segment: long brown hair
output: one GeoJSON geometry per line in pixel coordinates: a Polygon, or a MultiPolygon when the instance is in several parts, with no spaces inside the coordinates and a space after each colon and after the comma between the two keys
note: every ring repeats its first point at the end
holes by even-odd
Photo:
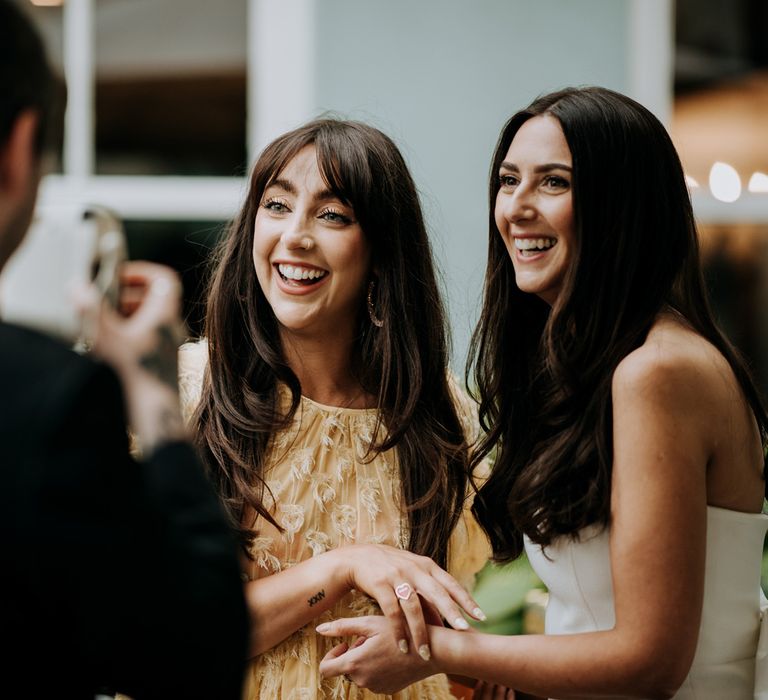
{"type": "Polygon", "coordinates": [[[408,548],[446,565],[448,538],[459,517],[467,488],[468,448],[447,380],[448,346],[445,317],[417,192],[404,160],[394,143],[378,130],[361,123],[322,118],[281,136],[265,149],[254,166],[244,206],[219,249],[209,292],[205,330],[209,346],[209,363],[196,416],[197,441],[224,504],[246,547],[256,534],[256,524],[242,522],[248,508],[277,526],[264,501],[264,466],[273,432],[289,424],[300,402],[301,385],[282,354],[277,320],[259,285],[252,260],[254,220],[264,192],[294,156],[305,147],[313,144],[321,173],[329,188],[344,202],[351,206],[369,243],[376,272],[375,309],[384,327],[373,326],[361,298],[354,368],[363,387],[378,399],[379,418],[372,453],[397,447],[402,495],[408,521],[408,548]],[[276,394],[281,383],[289,387],[293,401],[286,415],[280,412],[276,394]]]}
{"type": "Polygon", "coordinates": [[[500,135],[491,166],[488,264],[485,280],[483,310],[470,347],[483,427],[487,431],[473,459],[477,462],[496,447],[494,471],[475,499],[474,512],[491,539],[496,560],[515,559],[523,550],[523,534],[544,547],[561,535],[574,535],[588,524],[609,522],[612,466],[612,413],[611,380],[619,361],[643,343],[658,313],[665,308],[677,313],[690,327],[717,347],[730,364],[765,437],[768,418],[745,363],[716,326],[707,299],[701,271],[696,227],[680,161],[666,130],[650,112],[630,98],[603,88],[571,88],[541,97],[509,120],[500,135]],[[572,155],[575,249],[558,298],[552,309],[536,296],[522,292],[516,285],[513,266],[495,223],[494,207],[499,188],[499,168],[518,129],[531,117],[547,114],[559,121],[572,155]]]}

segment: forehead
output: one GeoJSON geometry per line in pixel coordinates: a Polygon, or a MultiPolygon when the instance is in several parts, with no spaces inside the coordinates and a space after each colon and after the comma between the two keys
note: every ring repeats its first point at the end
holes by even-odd
{"type": "Polygon", "coordinates": [[[572,166],[571,153],[559,122],[556,118],[548,115],[541,115],[529,119],[518,129],[509,147],[504,161],[517,165],[541,163],[558,163],[572,166]]]}
{"type": "Polygon", "coordinates": [[[300,150],[292,157],[287,162],[280,171],[274,174],[270,180],[270,184],[276,181],[285,180],[291,181],[295,184],[312,185],[317,186],[319,182],[322,186],[323,181],[317,160],[316,150],[314,145],[307,145],[300,150]]]}

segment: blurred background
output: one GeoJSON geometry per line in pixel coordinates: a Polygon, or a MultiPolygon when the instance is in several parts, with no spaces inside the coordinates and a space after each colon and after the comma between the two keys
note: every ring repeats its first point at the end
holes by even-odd
{"type": "MultiPolygon", "coordinates": [[[[16,0],[28,8],[47,39],[53,61],[68,83],[68,108],[58,158],[41,191],[41,204],[96,203],[112,207],[125,222],[131,256],[169,263],[183,273],[189,326],[193,335],[200,333],[202,283],[206,256],[241,203],[248,166],[268,140],[306,120],[327,112],[372,123],[392,136],[404,152],[420,189],[451,312],[456,370],[463,367],[469,335],[477,317],[487,241],[487,181],[490,156],[504,120],[539,94],[568,85],[598,84],[624,92],[644,103],[667,125],[682,156],[702,237],[709,284],[719,321],[750,362],[766,395],[768,391],[768,30],[767,0],[225,0],[16,0]]],[[[501,630],[514,632],[522,625],[525,595],[536,585],[523,565],[515,566],[515,583],[487,574],[478,591],[499,603],[485,603],[501,630]]]]}

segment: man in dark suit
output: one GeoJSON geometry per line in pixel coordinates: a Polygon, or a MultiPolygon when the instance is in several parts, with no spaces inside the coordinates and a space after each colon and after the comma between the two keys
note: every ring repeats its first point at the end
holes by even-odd
{"type": "MultiPolygon", "coordinates": [[[[98,318],[95,351],[105,362],[79,356],[54,340],[24,328],[0,323],[0,636],[5,651],[0,662],[0,697],[91,698],[103,692],[122,692],[137,698],[239,698],[246,653],[247,619],[235,543],[192,450],[184,440],[175,376],[175,348],[171,331],[179,318],[180,292],[173,272],[152,264],[130,263],[123,280],[141,293],[138,299],[124,304],[123,315],[104,308],[98,318]],[[129,422],[144,455],[139,462],[130,456],[125,421],[129,422]]],[[[0,0],[0,270],[24,236],[34,207],[54,82],[39,38],[14,2],[0,0]]]]}

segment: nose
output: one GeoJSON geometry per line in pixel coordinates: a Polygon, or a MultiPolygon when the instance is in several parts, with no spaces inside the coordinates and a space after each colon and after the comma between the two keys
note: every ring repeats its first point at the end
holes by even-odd
{"type": "Polygon", "coordinates": [[[308,250],[312,248],[314,244],[311,234],[310,227],[306,225],[299,214],[295,213],[287,222],[281,237],[286,249],[291,250],[296,250],[301,249],[308,250]]]}
{"type": "Polygon", "coordinates": [[[507,222],[514,223],[520,221],[530,221],[535,219],[537,215],[534,198],[527,188],[520,186],[513,192],[505,192],[500,190],[497,196],[497,214],[500,214],[507,222]]]}

